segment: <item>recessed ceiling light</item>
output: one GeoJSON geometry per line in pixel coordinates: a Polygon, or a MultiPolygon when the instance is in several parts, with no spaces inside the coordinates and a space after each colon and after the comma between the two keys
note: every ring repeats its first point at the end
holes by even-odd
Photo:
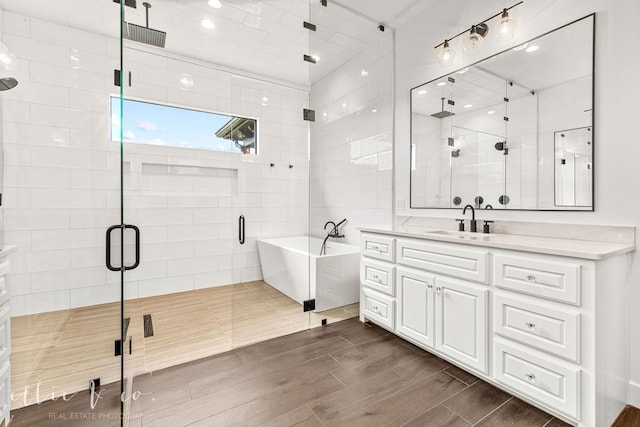
{"type": "Polygon", "coordinates": [[[473,105],[471,104],[467,104],[463,106],[465,107],[463,108],[467,109],[473,107],[473,105]]]}
{"type": "Polygon", "coordinates": [[[443,81],[440,82],[436,85],[440,87],[447,85],[447,83],[443,81]]]}
{"type": "Polygon", "coordinates": [[[531,53],[537,51],[539,48],[539,46],[535,45],[533,45],[528,47],[527,46],[526,51],[527,53],[531,53]]]}
{"type": "Polygon", "coordinates": [[[458,71],[457,70],[457,74],[464,74],[468,72],[469,71],[469,67],[467,67],[462,69],[458,71]]]}
{"type": "Polygon", "coordinates": [[[215,28],[215,24],[212,20],[208,19],[203,19],[201,22],[202,27],[206,29],[213,29],[215,28]]]}
{"type": "Polygon", "coordinates": [[[217,9],[222,7],[220,0],[209,0],[208,3],[209,6],[217,9]]]}
{"type": "Polygon", "coordinates": [[[528,43],[525,43],[523,44],[515,47],[511,50],[518,51],[528,48],[528,43]]]}
{"type": "Polygon", "coordinates": [[[428,93],[427,90],[423,89],[419,91],[418,90],[418,95],[424,95],[428,93]]]}
{"type": "Polygon", "coordinates": [[[486,113],[489,115],[492,115],[496,113],[496,111],[494,110],[490,110],[486,113]]]}
{"type": "Polygon", "coordinates": [[[180,84],[185,88],[189,88],[194,86],[194,80],[192,76],[188,74],[181,74],[181,76],[179,80],[180,84]]]}

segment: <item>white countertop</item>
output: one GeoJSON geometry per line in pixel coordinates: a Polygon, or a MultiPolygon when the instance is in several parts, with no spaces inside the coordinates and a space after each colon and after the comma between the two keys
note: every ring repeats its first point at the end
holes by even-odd
{"type": "Polygon", "coordinates": [[[594,260],[599,260],[617,255],[635,251],[635,245],[581,240],[577,240],[509,234],[490,234],[466,232],[459,232],[451,230],[442,230],[416,227],[398,226],[393,230],[370,228],[361,228],[361,232],[366,232],[430,240],[463,244],[474,246],[489,247],[547,254],[594,260]]]}

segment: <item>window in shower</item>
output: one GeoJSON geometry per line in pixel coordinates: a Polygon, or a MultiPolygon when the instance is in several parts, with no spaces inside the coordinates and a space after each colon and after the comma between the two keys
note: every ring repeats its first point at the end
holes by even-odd
{"type": "Polygon", "coordinates": [[[123,99],[124,116],[120,114],[120,98],[116,96],[111,96],[111,139],[119,142],[121,130],[124,142],[132,143],[229,152],[247,154],[257,154],[257,137],[258,123],[257,119],[228,115],[172,106],[149,102],[127,99],[123,99]]]}

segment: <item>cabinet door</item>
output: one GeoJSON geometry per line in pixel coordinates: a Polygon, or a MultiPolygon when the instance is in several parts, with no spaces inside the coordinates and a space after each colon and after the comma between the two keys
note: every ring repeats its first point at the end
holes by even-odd
{"type": "Polygon", "coordinates": [[[398,268],[396,280],[397,288],[397,296],[396,331],[400,334],[416,341],[430,347],[434,347],[434,322],[435,318],[434,313],[434,277],[419,271],[415,271],[404,268],[398,268]]]}
{"type": "Polygon", "coordinates": [[[487,373],[487,340],[488,336],[487,325],[487,307],[488,291],[485,287],[454,279],[437,277],[435,283],[436,323],[436,349],[456,360],[483,373],[487,373]]]}

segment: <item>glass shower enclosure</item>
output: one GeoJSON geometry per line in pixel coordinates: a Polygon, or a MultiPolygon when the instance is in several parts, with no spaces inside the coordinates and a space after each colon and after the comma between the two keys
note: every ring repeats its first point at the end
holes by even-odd
{"type": "Polygon", "coordinates": [[[236,0],[60,1],[53,5],[36,1],[0,2],[0,78],[14,77],[19,85],[0,93],[3,160],[2,208],[4,245],[16,246],[7,278],[11,300],[11,408],[14,425],[132,425],[174,424],[217,419],[216,405],[194,411],[198,402],[215,402],[246,368],[237,352],[252,344],[358,316],[358,267],[334,256],[342,251],[357,260],[359,225],[390,223],[393,33],[333,1],[281,0],[266,2],[236,0]],[[321,243],[327,237],[326,254],[320,257],[321,243]],[[348,292],[337,283],[348,277],[348,292]]]}

